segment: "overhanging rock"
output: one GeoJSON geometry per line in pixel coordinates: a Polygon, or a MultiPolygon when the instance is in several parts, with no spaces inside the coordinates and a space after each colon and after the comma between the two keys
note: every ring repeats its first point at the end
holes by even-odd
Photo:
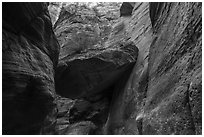
{"type": "Polygon", "coordinates": [[[88,97],[100,93],[104,91],[110,87],[127,71],[131,69],[134,65],[137,59],[138,52],[138,48],[132,43],[130,42],[123,45],[119,48],[105,49],[93,49],[92,51],[86,52],[76,55],[62,58],[58,66],[56,74],[56,92],[61,95],[65,97],[71,98],[75,98],[88,97]]]}

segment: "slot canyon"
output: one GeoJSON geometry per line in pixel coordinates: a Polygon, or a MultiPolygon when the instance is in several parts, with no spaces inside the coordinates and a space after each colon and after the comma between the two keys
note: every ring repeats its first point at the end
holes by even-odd
{"type": "Polygon", "coordinates": [[[2,135],[9,135],[202,135],[202,2],[196,2],[46,2],[2,2],[2,135]]]}

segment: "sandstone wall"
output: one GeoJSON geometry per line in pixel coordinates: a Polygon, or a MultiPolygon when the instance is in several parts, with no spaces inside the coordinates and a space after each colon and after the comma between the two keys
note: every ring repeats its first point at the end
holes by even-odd
{"type": "MultiPolygon", "coordinates": [[[[68,134],[66,135],[94,134],[144,135],[165,134],[171,135],[178,134],[202,134],[202,13],[202,3],[190,2],[180,3],[176,2],[150,3],[130,3],[124,2],[121,7],[121,17],[117,20],[111,22],[111,29],[103,32],[98,33],[99,27],[95,24],[99,24],[92,15],[90,11],[82,13],[76,16],[71,15],[65,8],[59,11],[60,4],[54,5],[50,6],[49,9],[56,11],[50,12],[54,22],[56,21],[55,25],[51,23],[51,19],[48,12],[48,3],[4,3],[2,7],[3,11],[2,36],[2,134],[68,134]],[[107,39],[101,43],[98,39],[102,36],[107,39]],[[53,31],[52,25],[54,25],[59,44],[53,31]],[[60,15],[57,22],[56,18],[58,13],[60,15]],[[94,24],[89,25],[90,21],[94,24]]],[[[108,17],[106,21],[102,22],[102,26],[108,26],[108,17]]],[[[118,8],[118,4],[110,3],[114,9],[114,7],[118,8]]],[[[102,8],[98,8],[104,12],[104,4],[102,3],[102,8]]],[[[81,11],[87,11],[87,7],[81,11]]]]}
{"type": "MultiPolygon", "coordinates": [[[[42,134],[47,133],[47,130],[54,124],[56,120],[51,119],[50,114],[54,111],[57,105],[53,102],[55,98],[54,72],[58,62],[59,46],[54,34],[46,3],[8,3],[4,2],[3,5],[2,52],[2,121],[2,134],[42,134]]],[[[53,135],[54,131],[51,132],[53,135]]]]}
{"type": "Polygon", "coordinates": [[[202,128],[202,92],[202,69],[201,65],[202,49],[202,15],[201,11],[202,7],[202,3],[136,3],[128,28],[130,39],[133,40],[139,51],[137,62],[127,83],[124,89],[122,89],[114,99],[113,103],[107,124],[107,134],[201,134],[202,128]]]}

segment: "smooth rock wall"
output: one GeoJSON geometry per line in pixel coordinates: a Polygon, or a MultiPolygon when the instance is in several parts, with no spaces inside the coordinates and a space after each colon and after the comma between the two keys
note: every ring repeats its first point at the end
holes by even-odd
{"type": "Polygon", "coordinates": [[[107,122],[106,129],[107,134],[138,134],[141,132],[137,122],[134,117],[137,115],[143,104],[143,99],[144,99],[147,86],[148,66],[148,60],[149,48],[151,44],[152,40],[152,36],[151,23],[149,16],[149,3],[136,3],[131,17],[128,18],[126,17],[127,20],[124,23],[126,30],[126,37],[128,37],[130,42],[131,40],[139,50],[138,58],[136,63],[129,78],[127,79],[127,83],[124,87],[117,89],[119,91],[115,91],[116,96],[113,96],[112,105],[110,110],[109,118],[107,122]]]}

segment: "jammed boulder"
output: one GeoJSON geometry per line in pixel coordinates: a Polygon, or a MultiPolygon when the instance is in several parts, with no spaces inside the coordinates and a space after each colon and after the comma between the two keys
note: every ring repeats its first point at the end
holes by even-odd
{"type": "Polygon", "coordinates": [[[122,45],[125,46],[118,49],[114,48],[101,49],[101,50],[97,49],[86,52],[76,55],[65,57],[60,60],[59,66],[56,73],[56,89],[57,93],[63,96],[71,98],[78,98],[91,96],[101,92],[108,88],[116,82],[127,70],[131,69],[135,62],[137,57],[138,50],[133,43],[129,43],[126,45],[122,45]]]}
{"type": "MultiPolygon", "coordinates": [[[[62,120],[63,119],[69,118],[69,123],[63,126],[59,125],[62,129],[59,134],[104,134],[103,129],[106,122],[108,116],[113,92],[118,92],[114,90],[117,86],[120,87],[117,83],[121,81],[121,79],[124,80],[121,84],[123,86],[134,65],[137,58],[138,49],[136,47],[133,43],[127,43],[127,45],[124,45],[117,49],[113,48],[101,49],[102,50],[97,49],[86,52],[76,55],[66,57],[61,59],[57,69],[55,78],[56,84],[56,93],[62,96],[73,99],[77,99],[72,107],[70,107],[69,116],[62,116],[62,120]],[[84,126],[78,126],[82,122],[84,126]],[[85,132],[84,127],[87,131],[85,132]],[[76,130],[73,129],[76,128],[76,130]]],[[[66,102],[65,104],[62,106],[66,106],[66,102]]],[[[64,110],[67,111],[67,109],[64,110]]]]}
{"type": "MultiPolygon", "coordinates": [[[[88,25],[86,24],[86,20],[83,20],[84,23],[77,23],[69,24],[69,13],[60,15],[65,17],[59,20],[58,19],[58,24],[55,29],[61,48],[59,59],[59,62],[55,77],[56,83],[56,92],[60,95],[64,97],[75,99],[74,104],[70,109],[68,118],[70,123],[65,127],[59,126],[63,128],[59,134],[104,134],[104,126],[108,117],[113,92],[117,92],[116,88],[123,88],[130,73],[137,59],[138,53],[138,49],[134,43],[126,37],[126,21],[127,17],[123,17],[117,21],[118,23],[114,24],[107,41],[100,43],[95,39],[98,33],[92,24],[88,30],[88,25]],[[76,128],[75,133],[72,127],[72,126],[76,128]],[[90,40],[90,34],[94,34],[90,40]],[[80,126],[81,121],[84,126],[80,126]],[[84,132],[84,128],[89,131],[84,132]],[[68,25],[62,26],[63,23],[68,25]]],[[[106,33],[102,32],[100,36],[106,33]]]]}
{"type": "MultiPolygon", "coordinates": [[[[74,3],[63,3],[57,20],[54,26],[55,33],[59,42],[61,47],[60,54],[65,54],[67,55],[79,53],[86,50],[91,49],[98,47],[104,47],[106,41],[107,41],[112,29],[112,25],[119,17],[119,9],[120,4],[118,3],[106,3],[100,2],[93,6],[94,3],[76,2],[72,2],[74,3]]],[[[55,12],[51,10],[55,9],[50,8],[50,13],[51,13],[55,12]]]]}
{"type": "Polygon", "coordinates": [[[5,2],[2,4],[3,14],[3,19],[2,24],[3,28],[2,37],[2,121],[2,130],[3,134],[43,134],[47,132],[55,122],[50,116],[50,113],[55,112],[55,105],[53,101],[55,97],[54,76],[54,68],[57,66],[59,50],[59,45],[52,30],[52,26],[46,3],[9,3],[5,2]]]}

